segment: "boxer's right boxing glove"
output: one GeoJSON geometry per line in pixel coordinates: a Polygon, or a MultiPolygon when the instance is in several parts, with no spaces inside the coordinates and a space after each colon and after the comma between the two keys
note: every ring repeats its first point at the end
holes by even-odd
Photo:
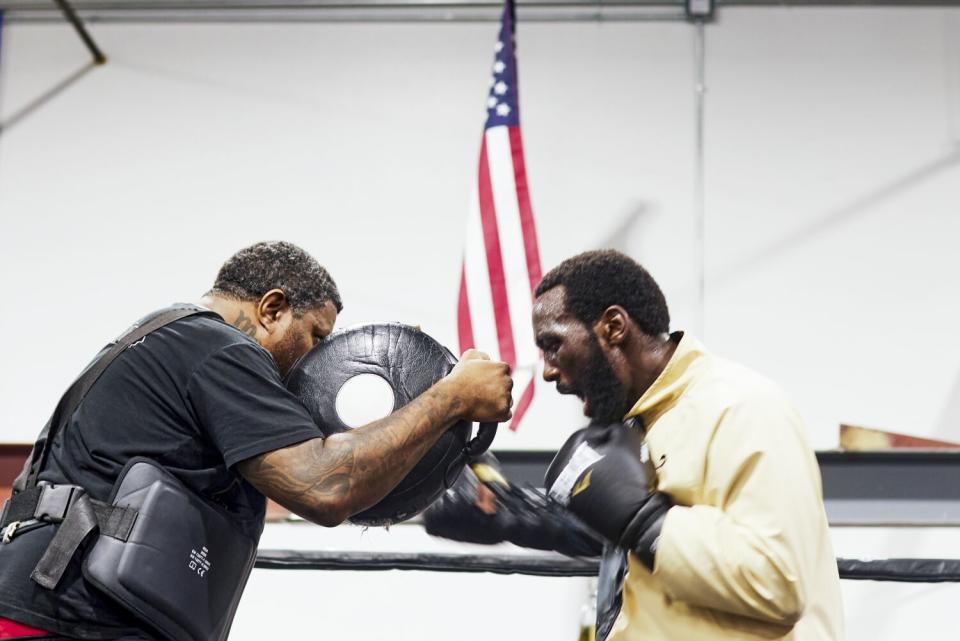
{"type": "Polygon", "coordinates": [[[656,546],[665,516],[672,503],[666,494],[650,490],[648,467],[641,459],[643,436],[639,430],[616,423],[608,425],[591,425],[576,432],[568,439],[548,468],[545,479],[545,485],[551,497],[565,506],[585,524],[616,545],[633,552],[648,568],[653,569],[656,546]]]}

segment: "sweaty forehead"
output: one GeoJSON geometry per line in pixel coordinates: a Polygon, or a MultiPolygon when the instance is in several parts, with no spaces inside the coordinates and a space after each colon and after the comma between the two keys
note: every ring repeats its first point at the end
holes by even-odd
{"type": "Polygon", "coordinates": [[[534,319],[539,318],[545,320],[549,319],[554,320],[560,319],[565,313],[566,309],[565,301],[566,297],[563,286],[557,286],[541,294],[535,301],[533,311],[534,319]]]}
{"type": "Polygon", "coordinates": [[[536,299],[533,309],[533,320],[534,330],[537,335],[553,334],[559,332],[570,332],[573,325],[579,325],[573,317],[567,312],[565,302],[565,292],[563,286],[558,286],[544,293],[536,299]]]}

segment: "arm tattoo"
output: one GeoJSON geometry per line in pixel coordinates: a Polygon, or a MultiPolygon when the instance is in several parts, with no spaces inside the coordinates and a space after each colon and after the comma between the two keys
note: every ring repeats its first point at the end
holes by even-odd
{"type": "Polygon", "coordinates": [[[348,490],[355,463],[353,452],[346,448],[328,448],[324,439],[318,438],[302,444],[293,461],[283,457],[261,456],[251,460],[242,471],[257,487],[270,488],[270,494],[280,502],[295,507],[309,501],[315,492],[321,497],[337,499],[345,495],[348,490]]]}
{"type": "Polygon", "coordinates": [[[233,326],[244,333],[255,339],[256,335],[256,327],[252,321],[246,316],[242,310],[241,310],[236,320],[234,321],[233,326]]]}
{"type": "Polygon", "coordinates": [[[265,494],[300,515],[323,524],[333,524],[376,503],[395,487],[450,425],[457,407],[445,392],[431,389],[394,414],[365,426],[325,438],[317,438],[280,450],[264,454],[241,463],[239,468],[244,477],[265,494]]]}

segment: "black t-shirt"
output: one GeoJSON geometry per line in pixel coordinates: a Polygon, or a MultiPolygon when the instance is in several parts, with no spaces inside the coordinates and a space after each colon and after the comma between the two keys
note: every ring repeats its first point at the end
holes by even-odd
{"type": "MultiPolygon", "coordinates": [[[[83,486],[94,499],[108,500],[115,481],[127,461],[138,455],[156,460],[197,493],[228,508],[248,535],[258,538],[263,526],[266,498],[235,472],[233,466],[241,460],[322,435],[305,409],[285,387],[271,355],[245,335],[216,317],[206,315],[183,318],[155,331],[117,357],[88,394],[63,430],[55,436],[41,480],[83,486]]],[[[28,578],[57,528],[50,525],[18,535],[10,544],[0,546],[0,616],[68,636],[92,639],[110,639],[129,634],[150,634],[129,615],[83,579],[80,568],[82,553],[75,556],[57,589],[49,592],[28,578]]]]}

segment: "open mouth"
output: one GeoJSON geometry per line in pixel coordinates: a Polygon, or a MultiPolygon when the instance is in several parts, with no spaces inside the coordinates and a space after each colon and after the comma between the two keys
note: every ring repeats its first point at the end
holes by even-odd
{"type": "Polygon", "coordinates": [[[557,385],[556,390],[563,395],[575,395],[581,402],[583,406],[583,411],[584,415],[589,416],[592,408],[591,403],[589,398],[585,396],[583,392],[575,388],[562,385],[557,385]]]}

